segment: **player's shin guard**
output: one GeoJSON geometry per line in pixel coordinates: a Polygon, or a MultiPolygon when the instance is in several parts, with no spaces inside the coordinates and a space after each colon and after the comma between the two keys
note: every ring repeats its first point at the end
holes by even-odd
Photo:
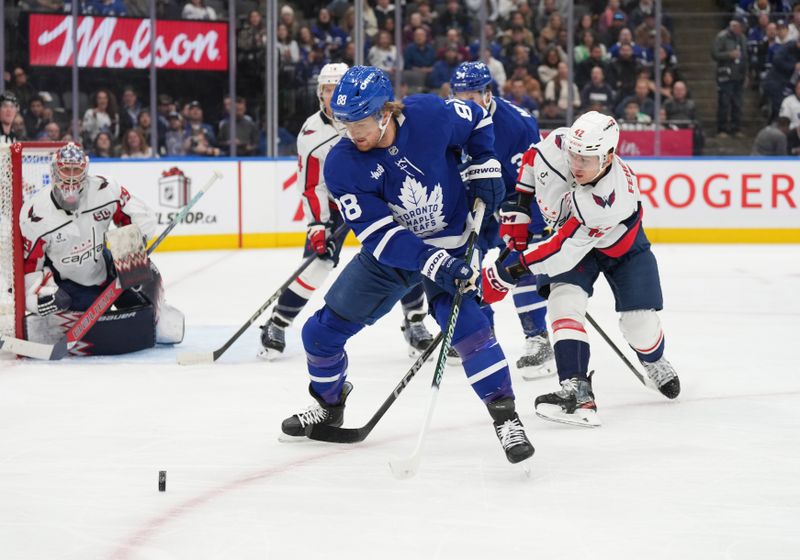
{"type": "Polygon", "coordinates": [[[364,325],[350,322],[338,316],[327,305],[309,318],[302,330],[303,343],[306,352],[308,369],[311,382],[311,388],[321,399],[330,404],[337,404],[340,400],[343,386],[345,382],[347,370],[347,356],[344,347],[348,339],[361,330],[364,325]]]}
{"type": "Polygon", "coordinates": [[[640,361],[644,367],[651,386],[669,398],[676,398],[680,392],[680,382],[677,374],[673,367],[664,357],[665,339],[658,316],[654,309],[622,312],[620,318],[620,328],[629,345],[635,350],[640,361]]]}

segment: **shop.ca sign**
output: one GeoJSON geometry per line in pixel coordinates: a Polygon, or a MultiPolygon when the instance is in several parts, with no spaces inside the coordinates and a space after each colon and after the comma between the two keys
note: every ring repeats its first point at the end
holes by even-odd
{"type": "MultiPolygon", "coordinates": [[[[150,20],[143,19],[87,16],[78,18],[77,37],[77,58],[79,67],[144,69],[150,67],[151,55],[150,20]]],[[[160,69],[228,71],[228,26],[226,22],[186,21],[158,20],[155,37],[156,66],[160,69]]],[[[29,20],[30,65],[35,66],[68,66],[72,64],[75,52],[72,41],[72,16],[31,14],[29,20]]]]}

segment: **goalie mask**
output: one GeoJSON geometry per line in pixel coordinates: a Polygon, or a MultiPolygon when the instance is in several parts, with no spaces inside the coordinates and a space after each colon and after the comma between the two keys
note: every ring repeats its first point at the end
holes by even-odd
{"type": "Polygon", "coordinates": [[[87,173],[89,160],[83,149],[71,142],[56,151],[53,155],[51,165],[51,175],[53,183],[53,195],[56,201],[61,208],[68,211],[73,211],[77,209],[81,198],[87,173]]]}

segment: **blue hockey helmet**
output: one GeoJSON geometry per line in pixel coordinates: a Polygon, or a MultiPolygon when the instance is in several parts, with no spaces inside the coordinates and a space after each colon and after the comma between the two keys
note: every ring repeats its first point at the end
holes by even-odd
{"type": "Polygon", "coordinates": [[[492,83],[492,77],[488,67],[484,62],[463,62],[457,66],[450,78],[450,84],[452,92],[459,92],[484,91],[488,85],[492,83]]]}
{"type": "Polygon", "coordinates": [[[331,107],[335,118],[344,122],[355,122],[377,114],[383,109],[385,103],[395,99],[391,82],[386,73],[376,67],[364,66],[354,66],[345,72],[334,91],[331,103],[331,107]]]}

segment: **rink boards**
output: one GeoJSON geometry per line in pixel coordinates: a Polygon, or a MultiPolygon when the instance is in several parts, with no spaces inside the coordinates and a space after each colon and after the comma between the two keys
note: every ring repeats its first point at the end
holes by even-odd
{"type": "MultiPolygon", "coordinates": [[[[224,175],[190,213],[186,222],[177,227],[160,249],[171,250],[250,248],[297,246],[303,244],[306,221],[301,202],[296,160],[292,158],[239,160],[228,158],[208,160],[179,158],[152,161],[98,160],[92,162],[92,173],[116,178],[130,191],[156,210],[160,223],[165,224],[216,169],[224,175]]],[[[638,177],[645,210],[644,223],[650,239],[655,242],[738,243],[800,243],[800,166],[795,158],[633,158],[629,160],[638,177]]]]}

